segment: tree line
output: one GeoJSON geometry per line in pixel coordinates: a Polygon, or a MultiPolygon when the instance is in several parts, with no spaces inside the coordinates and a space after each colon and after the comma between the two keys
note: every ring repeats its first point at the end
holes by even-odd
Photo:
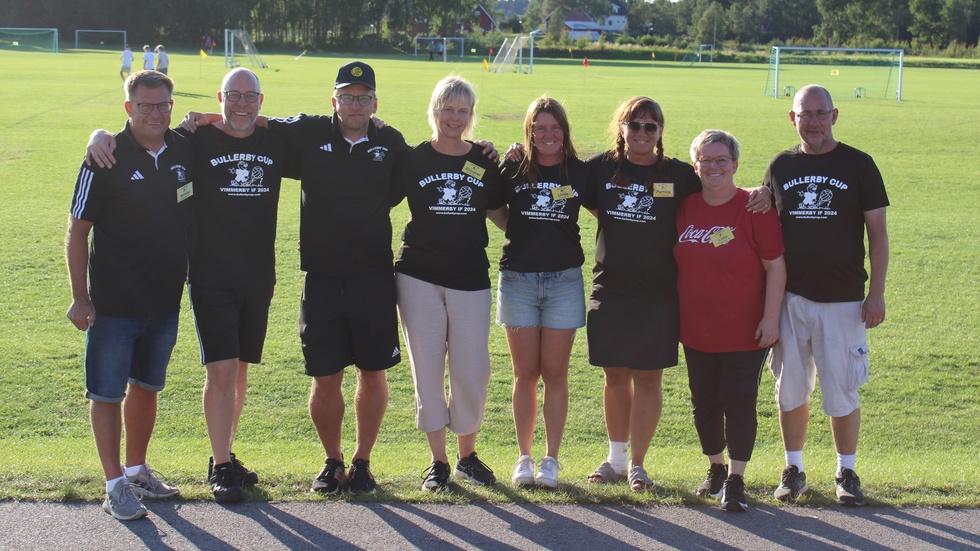
{"type": "MultiPolygon", "coordinates": [[[[495,14],[499,32],[527,32],[547,27],[549,38],[558,40],[566,13],[585,12],[598,19],[611,13],[609,0],[498,0],[160,0],[137,3],[121,0],[8,0],[0,18],[0,27],[57,27],[65,38],[73,35],[75,29],[126,29],[135,42],[147,43],[164,41],[178,47],[196,47],[206,35],[220,39],[223,28],[242,28],[250,32],[254,41],[266,47],[330,48],[363,45],[406,46],[416,34],[450,36],[467,35],[467,24],[475,26],[474,10],[480,4],[495,14]],[[527,5],[523,13],[504,14],[502,10],[527,5]]],[[[980,0],[652,0],[621,0],[628,12],[624,39],[655,36],[664,44],[729,42],[739,46],[781,43],[852,47],[907,46],[933,49],[965,48],[976,50],[980,28],[980,0]]]]}

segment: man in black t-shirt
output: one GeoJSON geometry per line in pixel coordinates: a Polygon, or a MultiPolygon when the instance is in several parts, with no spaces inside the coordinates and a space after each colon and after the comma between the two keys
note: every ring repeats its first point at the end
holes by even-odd
{"type": "Polygon", "coordinates": [[[868,349],[866,331],[885,321],[884,288],[889,255],[885,210],[889,203],[881,175],[871,156],[834,139],[832,129],[839,116],[828,90],[812,84],[798,90],[789,117],[801,139],[801,144],[776,156],[768,167],[764,182],[773,192],[783,228],[787,271],[786,293],[780,320],[780,339],[773,350],[771,368],[777,379],[776,389],[786,461],[781,483],[774,493],[778,500],[795,500],[808,489],[802,458],[809,415],[809,403],[815,379],[819,376],[824,411],[829,415],[838,459],[835,481],[838,504],[856,506],[865,504],[860,482],[854,468],[860,423],[859,389],[868,379],[868,349]],[[865,229],[867,233],[871,272],[869,288],[865,296],[865,229]]]}
{"type": "Polygon", "coordinates": [[[78,329],[86,331],[86,395],[91,401],[91,421],[97,448],[106,478],[107,496],[103,504],[104,511],[120,520],[133,520],[148,514],[139,498],[174,496],[179,491],[160,480],[145,461],[156,417],[158,392],[164,388],[167,367],[177,334],[178,316],[186,269],[187,233],[190,217],[188,205],[194,193],[191,169],[193,158],[191,143],[170,131],[173,81],[157,71],[140,71],[126,79],[126,109],[130,119],[118,135],[118,163],[111,169],[80,167],[66,237],[66,255],[73,300],[66,315],[78,329]],[[124,422],[126,439],[126,468],[119,464],[124,422]]]}

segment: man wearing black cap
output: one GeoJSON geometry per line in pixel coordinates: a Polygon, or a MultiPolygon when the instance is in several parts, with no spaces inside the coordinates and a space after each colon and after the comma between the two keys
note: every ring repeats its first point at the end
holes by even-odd
{"type": "Polygon", "coordinates": [[[300,115],[289,119],[268,119],[269,128],[286,138],[302,158],[301,267],[306,273],[301,304],[300,331],[307,374],[313,377],[308,409],[326,454],[325,465],[310,490],[332,495],[347,488],[353,493],[371,492],[377,487],[369,468],[370,453],[377,438],[388,401],[388,389],[385,371],[401,362],[399,343],[391,243],[392,233],[388,203],[395,160],[409,147],[400,133],[389,126],[378,129],[371,119],[378,107],[374,69],[365,63],[356,60],[340,67],[331,100],[333,116],[300,115]],[[342,383],[345,368],[350,365],[358,367],[355,399],[356,441],[348,474],[341,446],[341,431],[345,408],[342,383]]]}

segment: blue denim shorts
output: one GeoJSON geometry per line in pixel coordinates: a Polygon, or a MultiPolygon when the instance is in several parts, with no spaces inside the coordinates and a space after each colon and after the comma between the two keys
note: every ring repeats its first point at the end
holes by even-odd
{"type": "Polygon", "coordinates": [[[86,397],[94,401],[116,403],[123,401],[128,384],[134,384],[150,391],[159,391],[164,388],[167,368],[177,337],[178,313],[169,315],[143,318],[126,318],[98,316],[95,323],[87,330],[85,366],[86,382],[86,397]]]}
{"type": "Polygon", "coordinates": [[[517,272],[509,270],[501,270],[498,284],[497,315],[496,322],[508,327],[542,327],[554,329],[575,329],[585,326],[585,309],[584,288],[581,267],[576,267],[558,272],[517,272]]]}

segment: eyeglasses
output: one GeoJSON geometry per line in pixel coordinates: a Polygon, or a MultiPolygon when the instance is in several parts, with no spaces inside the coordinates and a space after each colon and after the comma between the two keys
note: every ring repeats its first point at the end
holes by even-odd
{"type": "Polygon", "coordinates": [[[697,163],[702,166],[707,167],[714,166],[720,168],[725,168],[731,163],[733,159],[729,157],[721,157],[716,159],[706,158],[697,159],[697,163]]]}
{"type": "Polygon", "coordinates": [[[246,103],[256,103],[261,95],[259,92],[241,92],[228,90],[223,92],[225,101],[233,103],[237,102],[244,96],[246,103]]]}
{"type": "Polygon", "coordinates": [[[371,95],[361,95],[341,94],[336,96],[339,102],[344,105],[352,105],[355,99],[360,106],[368,106],[374,101],[375,97],[371,95]]]}
{"type": "Polygon", "coordinates": [[[637,132],[642,129],[649,133],[653,133],[657,131],[660,127],[659,123],[643,123],[635,121],[623,122],[622,126],[629,129],[629,131],[633,132],[637,132]]]}
{"type": "Polygon", "coordinates": [[[824,121],[828,119],[831,115],[832,111],[818,110],[814,112],[810,111],[804,111],[796,113],[796,117],[801,120],[806,121],[810,120],[814,118],[819,121],[824,121]]]}
{"type": "Polygon", "coordinates": [[[164,114],[171,113],[174,103],[172,99],[171,101],[158,103],[136,103],[137,110],[143,114],[150,114],[155,107],[159,113],[164,114]]]}

